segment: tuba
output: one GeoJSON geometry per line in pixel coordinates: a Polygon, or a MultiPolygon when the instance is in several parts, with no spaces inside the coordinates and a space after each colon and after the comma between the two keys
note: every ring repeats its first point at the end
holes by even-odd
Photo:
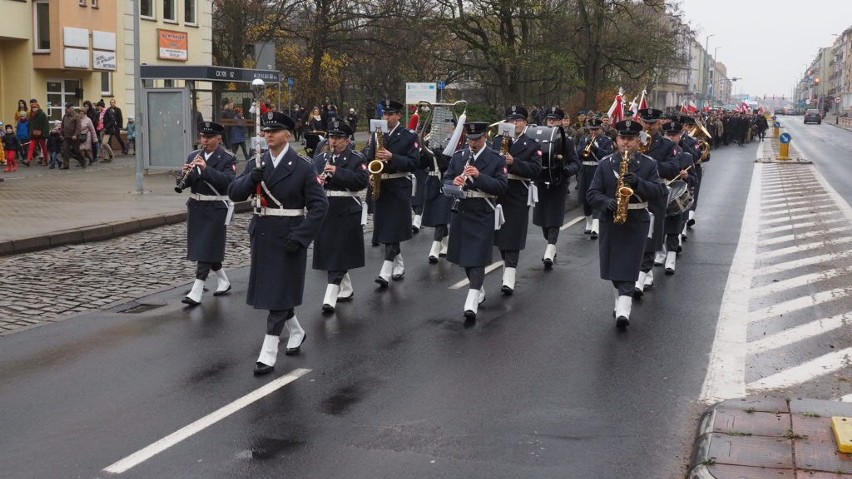
{"type": "Polygon", "coordinates": [[[696,139],[698,142],[697,149],[701,152],[701,156],[698,162],[704,162],[709,156],[711,147],[709,143],[712,137],[709,132],[703,124],[697,121],[696,124],[692,129],[688,131],[689,135],[696,139]]]}
{"type": "Polygon", "coordinates": [[[630,155],[629,150],[624,150],[622,158],[619,165],[619,175],[616,188],[616,209],[613,216],[613,222],[616,224],[624,224],[627,220],[629,199],[634,193],[633,189],[626,185],[623,179],[628,172],[629,167],[630,155]]]}
{"type": "MultiPolygon", "coordinates": [[[[381,176],[385,166],[383,160],[375,159],[368,163],[368,170],[370,174],[369,181],[369,185],[372,191],[371,198],[375,201],[380,197],[381,189],[381,176]]],[[[384,133],[378,129],[376,131],[376,146],[374,152],[374,156],[379,150],[384,149],[383,138],[384,133]]]]}

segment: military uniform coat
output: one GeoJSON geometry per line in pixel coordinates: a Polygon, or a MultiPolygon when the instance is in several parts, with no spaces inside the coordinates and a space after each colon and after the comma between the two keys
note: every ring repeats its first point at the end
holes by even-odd
{"type": "MultiPolygon", "coordinates": [[[[424,208],[422,220],[422,226],[433,227],[441,225],[446,225],[450,223],[452,199],[442,194],[443,178],[443,174],[448,163],[449,157],[444,156],[440,151],[433,154],[436,156],[428,155],[428,162],[432,164],[427,171],[427,176],[424,189],[424,208]]],[[[425,151],[420,154],[426,156],[425,151]]]]}
{"type": "MultiPolygon", "coordinates": [[[[635,282],[638,277],[650,226],[650,217],[646,209],[628,210],[628,217],[626,223],[618,225],[613,222],[613,211],[606,209],[611,200],[615,199],[621,155],[613,154],[600,161],[587,194],[587,199],[594,209],[602,211],[600,219],[599,254],[601,278],[605,280],[635,282]]],[[[656,163],[652,158],[636,153],[630,161],[628,170],[636,174],[640,178],[629,203],[637,203],[666,197],[667,193],[666,187],[660,183],[656,163]]]]}
{"type": "MultiPolygon", "coordinates": [[[[189,197],[186,204],[187,208],[187,260],[220,264],[224,259],[226,238],[226,227],[225,222],[228,211],[228,204],[224,201],[199,201],[189,197]]],[[[229,186],[235,177],[236,165],[235,157],[219,146],[206,161],[206,166],[199,176],[197,168],[193,170],[187,180],[192,193],[210,196],[227,196],[229,186]]],[[[196,150],[189,155],[184,163],[190,163],[199,155],[205,156],[203,150],[196,150]]]]}
{"type": "MultiPolygon", "coordinates": [[[[406,177],[390,179],[383,179],[381,183],[380,198],[374,202],[373,209],[374,219],[373,242],[382,244],[397,243],[410,239],[412,235],[412,213],[411,209],[413,184],[411,179],[406,177]]],[[[399,124],[391,133],[385,134],[383,140],[385,148],[393,154],[392,158],[385,163],[384,174],[413,172],[418,167],[420,156],[417,135],[399,124]]],[[[365,157],[369,159],[375,158],[375,135],[370,141],[365,149],[365,157]]]]}
{"type": "Polygon", "coordinates": [[[615,148],[612,140],[606,135],[601,133],[596,137],[591,151],[591,155],[587,158],[582,156],[583,151],[585,150],[592,138],[590,135],[585,136],[578,145],[576,149],[578,157],[581,163],[580,170],[578,174],[578,200],[584,209],[584,215],[588,216],[593,214],[593,210],[586,198],[586,194],[594,176],[597,167],[597,163],[603,158],[613,153],[615,148]],[[585,162],[594,162],[594,165],[586,165],[585,162]]]}
{"type": "MultiPolygon", "coordinates": [[[[664,235],[664,223],[666,215],[667,203],[667,194],[662,197],[651,200],[649,200],[649,210],[653,215],[653,236],[649,240],[645,250],[649,252],[654,252],[662,250],[665,238],[664,235]]],[[[658,174],[664,176],[669,176],[672,166],[665,164],[666,160],[669,156],[675,144],[663,135],[658,135],[652,139],[651,147],[647,155],[657,162],[658,170],[658,174]]]]}
{"type": "Polygon", "coordinates": [[[579,171],[580,165],[572,138],[566,138],[566,145],[562,160],[544,158],[542,174],[536,183],[538,187],[539,201],[535,206],[533,212],[533,224],[542,227],[560,227],[564,224],[565,204],[568,193],[568,178],[579,171]],[[549,182],[549,174],[547,165],[551,162],[554,167],[549,169],[554,172],[553,176],[557,181],[549,182]],[[564,168],[560,169],[559,162],[564,161],[564,168]]]}
{"type": "MultiPolygon", "coordinates": [[[[468,198],[459,200],[457,211],[452,218],[448,243],[447,261],[463,267],[483,267],[491,264],[494,240],[495,211],[496,199],[468,198]]],[[[465,188],[469,190],[475,190],[498,197],[504,194],[508,186],[506,165],[504,157],[486,145],[476,160],[472,161],[473,154],[470,149],[461,150],[455,153],[444,175],[444,183],[450,185],[456,176],[461,174],[467,161],[471,159],[471,165],[479,169],[480,175],[476,178],[471,178],[465,188]]]]}
{"type": "MultiPolygon", "coordinates": [[[[312,269],[328,271],[343,271],[365,266],[364,236],[361,224],[362,205],[360,198],[330,196],[328,200],[328,210],[319,232],[314,241],[312,269]]],[[[325,180],[324,191],[348,191],[355,192],[363,190],[367,187],[369,174],[366,165],[366,160],[360,153],[347,149],[344,153],[336,157],[330,152],[319,155],[314,158],[315,173],[320,176],[327,163],[337,166],[335,174],[325,180]]]]}
{"type": "MultiPolygon", "coordinates": [[[[498,203],[502,205],[505,221],[503,227],[495,232],[495,246],[503,250],[521,250],[525,248],[529,219],[529,208],[528,203],[529,183],[538,178],[541,172],[541,149],[536,141],[522,134],[510,145],[509,152],[513,158],[513,164],[507,166],[509,174],[516,175],[531,180],[525,181],[514,179],[508,179],[508,187],[505,193],[498,198],[498,203]]],[[[498,136],[493,139],[492,149],[497,152],[501,151],[503,136],[498,136]]]]}
{"type": "MultiPolygon", "coordinates": [[[[681,140],[680,145],[684,151],[692,155],[695,166],[695,182],[693,194],[694,198],[694,202],[691,209],[694,210],[697,206],[698,199],[703,175],[703,165],[697,161],[701,158],[701,153],[697,148],[697,140],[689,135],[684,134],[681,140]]],[[[709,154],[705,162],[710,160],[709,154]]]]}
{"type": "MultiPolygon", "coordinates": [[[[264,169],[264,182],[271,193],[286,209],[298,209],[307,208],[306,216],[289,217],[285,216],[264,216],[254,215],[248,227],[251,247],[251,267],[246,302],[257,309],[284,310],[298,306],[302,301],[306,270],[307,248],[319,232],[329,204],[324,191],[317,180],[317,176],[313,166],[308,160],[297,155],[292,145],[274,169],[270,153],[265,153],[261,159],[264,169]],[[296,253],[288,253],[283,249],[289,238],[295,240],[303,246],[296,253]]],[[[233,201],[244,201],[256,192],[256,187],[249,175],[255,166],[253,157],[247,164],[244,172],[231,185],[229,195],[233,201]]],[[[271,208],[279,206],[265,195],[271,208]]]]}
{"type": "MultiPolygon", "coordinates": [[[[675,177],[679,171],[687,169],[688,177],[685,181],[689,188],[693,188],[695,183],[695,176],[694,167],[690,168],[693,164],[693,159],[691,155],[687,153],[680,147],[676,146],[673,150],[669,163],[677,168],[677,173],[666,178],[670,179],[675,177]]],[[[671,216],[667,214],[664,223],[664,234],[669,235],[681,234],[687,214],[687,211],[680,214],[671,216]]]]}

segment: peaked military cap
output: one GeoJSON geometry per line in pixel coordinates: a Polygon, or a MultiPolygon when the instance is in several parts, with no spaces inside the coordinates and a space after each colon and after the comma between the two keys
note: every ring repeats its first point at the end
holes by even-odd
{"type": "Polygon", "coordinates": [[[601,128],[603,122],[601,119],[597,118],[592,118],[594,119],[589,119],[587,122],[587,127],[591,129],[596,129],[601,128]]]}
{"type": "Polygon", "coordinates": [[[639,122],[631,120],[626,120],[615,123],[615,128],[618,132],[618,136],[631,137],[636,137],[643,130],[643,126],[639,122]]]}
{"type": "Polygon", "coordinates": [[[666,124],[662,126],[662,128],[666,135],[675,135],[679,134],[683,132],[683,124],[676,121],[671,122],[666,124]]]}
{"type": "Polygon", "coordinates": [[[402,103],[389,99],[385,99],[383,103],[384,113],[400,113],[404,111],[405,107],[402,103]]]}
{"type": "Polygon", "coordinates": [[[563,110],[555,106],[548,109],[546,115],[546,119],[560,119],[558,120],[564,119],[565,115],[563,110]]]}
{"type": "Polygon", "coordinates": [[[328,136],[330,137],[334,136],[339,137],[347,137],[352,136],[353,132],[350,126],[344,122],[334,119],[329,122],[328,131],[328,136]]]}
{"type": "Polygon", "coordinates": [[[505,118],[508,120],[518,119],[522,119],[526,120],[528,113],[527,109],[522,106],[513,105],[505,109],[505,118]]]}
{"type": "Polygon", "coordinates": [[[639,117],[647,122],[655,122],[660,120],[662,116],[663,112],[660,110],[652,108],[646,108],[638,111],[639,117]]]}
{"type": "Polygon", "coordinates": [[[225,130],[223,126],[217,123],[209,121],[205,121],[198,124],[198,132],[202,135],[209,136],[222,135],[225,130]]]}
{"type": "Polygon", "coordinates": [[[486,132],[489,126],[487,122],[468,122],[464,124],[464,130],[466,134],[467,138],[473,140],[481,138],[486,132]]]}
{"type": "Polygon", "coordinates": [[[270,111],[263,116],[263,131],[272,131],[286,129],[292,132],[295,128],[295,122],[282,112],[270,111]]]}

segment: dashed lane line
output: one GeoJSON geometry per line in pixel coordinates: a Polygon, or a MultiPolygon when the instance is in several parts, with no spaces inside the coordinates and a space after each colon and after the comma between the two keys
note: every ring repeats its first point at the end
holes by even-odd
{"type": "Polygon", "coordinates": [[[310,369],[296,369],[291,372],[207,415],[169,435],[103,469],[104,472],[120,474],[151,458],[155,455],[171,447],[195,434],[281,388],[310,372],[310,369]]]}

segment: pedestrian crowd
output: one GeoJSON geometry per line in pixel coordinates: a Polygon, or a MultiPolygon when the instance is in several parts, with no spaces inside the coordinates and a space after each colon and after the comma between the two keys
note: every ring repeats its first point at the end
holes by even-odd
{"type": "Polygon", "coordinates": [[[111,99],[109,108],[102,99],[95,104],[88,100],[84,101],[82,107],[69,103],[64,104],[64,113],[61,120],[50,121],[46,112],[37,99],[30,99],[28,107],[26,100],[20,99],[11,121],[7,123],[0,122],[3,131],[2,142],[3,153],[0,158],[4,164],[3,173],[13,173],[19,171],[21,165],[28,167],[38,165],[53,169],[69,170],[72,157],[77,163],[77,167],[84,168],[98,161],[107,163],[113,160],[115,153],[112,148],[113,140],[121,149],[122,154],[128,154],[130,150],[135,150],[135,122],[131,117],[125,126],[123,114],[115,99],[111,99]],[[122,131],[126,132],[127,143],[122,136],[122,131]]]}

